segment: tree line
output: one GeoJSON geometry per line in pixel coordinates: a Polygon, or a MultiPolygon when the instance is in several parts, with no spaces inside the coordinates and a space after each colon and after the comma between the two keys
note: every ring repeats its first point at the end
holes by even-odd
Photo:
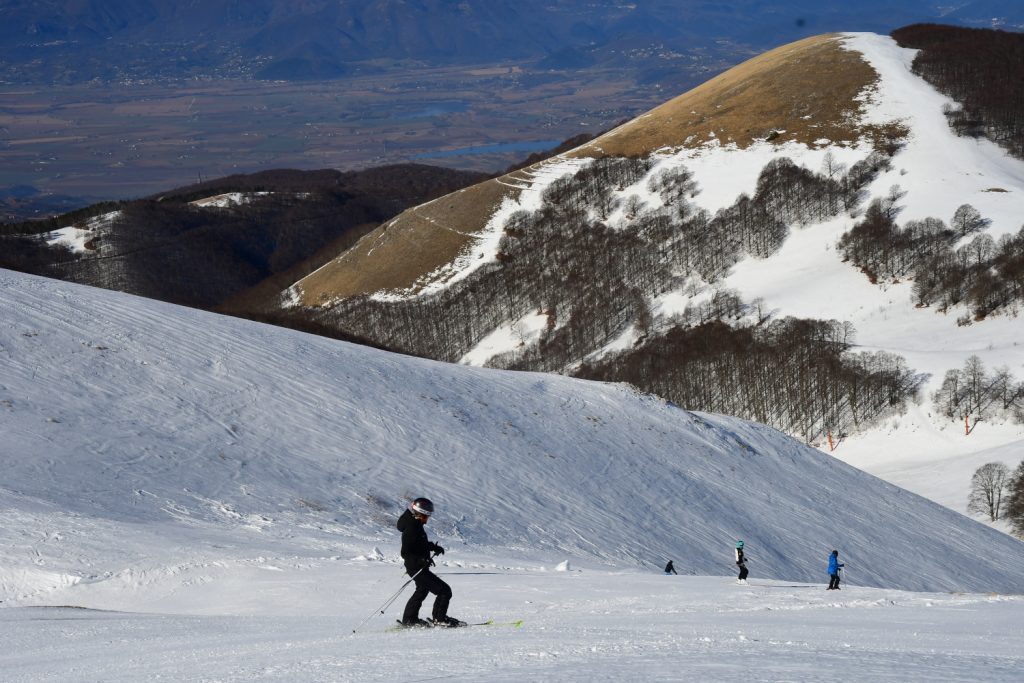
{"type": "Polygon", "coordinates": [[[336,194],[321,192],[302,197],[291,194],[268,194],[256,198],[250,203],[224,208],[203,208],[180,201],[137,200],[122,205],[110,223],[97,227],[85,254],[48,246],[39,236],[21,234],[1,238],[0,266],[12,269],[201,308],[213,308],[227,298],[313,255],[317,250],[353,230],[353,241],[367,230],[359,228],[381,218],[375,207],[336,194]],[[343,218],[339,219],[339,205],[347,208],[343,218]]]}
{"type": "Polygon", "coordinates": [[[989,374],[979,356],[973,355],[966,360],[963,368],[948,370],[939,389],[932,396],[933,403],[946,417],[960,420],[971,419],[975,421],[997,419],[1011,419],[1019,423],[1024,423],[1024,382],[1018,382],[1007,366],[999,367],[989,374]]]}
{"type": "MultiPolygon", "coordinates": [[[[973,207],[965,203],[956,210],[948,226],[942,219],[932,217],[908,221],[901,227],[896,220],[900,210],[898,201],[904,194],[898,186],[893,186],[886,197],[873,200],[858,223],[840,237],[838,248],[844,259],[855,264],[874,282],[912,279],[914,303],[920,307],[935,305],[941,313],[957,305],[965,306],[976,321],[989,315],[1014,308],[1024,299],[1024,227],[1015,234],[1006,234],[996,240],[981,231],[991,223],[973,207]]],[[[961,325],[970,322],[968,315],[961,320],[961,325]]]]}
{"type": "MultiPolygon", "coordinates": [[[[1018,382],[1007,367],[996,368],[989,374],[979,356],[970,356],[962,368],[948,370],[941,386],[932,396],[933,403],[947,417],[965,421],[965,428],[969,433],[972,428],[969,421],[972,417],[975,424],[982,420],[1008,419],[1024,424],[1024,382],[1018,382]]],[[[968,512],[986,517],[990,521],[1006,519],[1015,535],[1024,539],[1024,461],[1012,472],[1001,462],[986,463],[975,471],[971,480],[967,508],[968,512]]]]}
{"type": "Polygon", "coordinates": [[[836,440],[898,409],[917,392],[923,378],[908,368],[901,357],[886,353],[850,353],[849,327],[835,321],[785,318],[762,325],[731,326],[716,319],[691,328],[675,327],[667,334],[636,349],[583,366],[576,374],[585,378],[629,382],[684,406],[699,406],[701,410],[738,415],[784,430],[809,442],[820,442],[830,435],[836,440]]]}
{"type": "Polygon", "coordinates": [[[961,135],[985,136],[1019,157],[1024,157],[1024,34],[992,29],[978,29],[928,24],[918,24],[895,30],[892,35],[899,45],[920,50],[912,62],[912,70],[945,94],[958,102],[960,106],[947,108],[946,114],[951,126],[961,135]]]}
{"type": "Polygon", "coordinates": [[[1024,461],[1022,461],[1012,473],[1007,466],[1000,462],[990,462],[978,468],[972,476],[968,501],[968,512],[986,517],[989,521],[1008,520],[1013,534],[1024,540],[1024,461]]]}

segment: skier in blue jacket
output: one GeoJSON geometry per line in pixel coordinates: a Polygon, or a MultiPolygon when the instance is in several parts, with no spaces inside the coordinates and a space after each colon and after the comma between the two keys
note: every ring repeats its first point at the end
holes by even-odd
{"type": "Polygon", "coordinates": [[[838,550],[833,550],[829,558],[828,565],[828,572],[830,576],[830,582],[827,590],[838,590],[840,589],[839,585],[840,581],[839,573],[844,564],[838,561],[838,550]]]}

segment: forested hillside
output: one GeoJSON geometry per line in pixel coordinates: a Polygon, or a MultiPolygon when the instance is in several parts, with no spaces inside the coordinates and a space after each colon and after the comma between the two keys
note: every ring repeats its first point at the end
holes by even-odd
{"type": "Polygon", "coordinates": [[[436,294],[406,300],[364,297],[341,302],[327,312],[314,314],[317,321],[403,352],[455,362],[469,352],[488,331],[539,313],[546,320],[538,341],[489,359],[491,367],[573,373],[588,378],[630,382],[686,406],[745,416],[812,440],[867,424],[914,396],[920,382],[897,356],[850,353],[854,332],[836,321],[774,320],[753,301],[744,301],[720,287],[713,295],[686,308],[666,325],[653,326],[651,301],[690,282],[714,285],[743,257],[769,258],[783,243],[790,231],[855,209],[863,199],[865,187],[890,163],[899,138],[885,138],[874,153],[842,173],[832,164],[816,173],[779,156],[762,169],[754,196],[740,195],[733,205],[712,215],[691,202],[700,186],[684,166],[647,176],[653,160],[604,157],[550,184],[537,211],[515,213],[506,221],[495,262],[436,294]],[[581,362],[634,328],[637,339],[632,349],[580,366],[581,362]],[[659,196],[662,206],[650,207],[628,188],[659,196]],[[617,211],[624,219],[610,226],[607,219],[617,211]]]}
{"type": "Polygon", "coordinates": [[[369,230],[408,207],[484,179],[483,174],[417,165],[398,165],[353,172],[280,170],[222,178],[175,190],[148,199],[100,204],[47,220],[0,225],[0,267],[23,271],[196,307],[213,308],[276,275],[288,273],[291,280],[347,248],[369,230]],[[73,249],[62,246],[56,231],[78,232],[82,247],[73,249]]]}

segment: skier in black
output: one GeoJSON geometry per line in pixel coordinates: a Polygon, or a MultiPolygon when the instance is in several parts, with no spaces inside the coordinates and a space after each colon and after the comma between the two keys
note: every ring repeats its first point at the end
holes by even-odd
{"type": "Polygon", "coordinates": [[[735,554],[736,558],[736,563],[739,568],[738,582],[741,583],[746,584],[746,580],[748,572],[745,562],[744,549],[744,543],[742,540],[738,540],[736,544],[735,554]]]}
{"type": "Polygon", "coordinates": [[[434,564],[431,554],[443,555],[445,551],[443,547],[428,540],[424,527],[434,510],[433,502],[425,498],[416,498],[397,520],[397,528],[402,534],[402,542],[401,553],[408,575],[413,577],[416,588],[405,608],[401,624],[408,626],[439,626],[452,627],[465,625],[465,623],[448,616],[447,611],[452,594],[450,586],[429,570],[434,564]],[[428,593],[436,595],[432,610],[432,620],[428,622],[419,618],[419,610],[428,593]]]}
{"type": "Polygon", "coordinates": [[[665,567],[664,572],[666,575],[673,574],[678,574],[674,567],[673,561],[671,559],[665,567]]]}

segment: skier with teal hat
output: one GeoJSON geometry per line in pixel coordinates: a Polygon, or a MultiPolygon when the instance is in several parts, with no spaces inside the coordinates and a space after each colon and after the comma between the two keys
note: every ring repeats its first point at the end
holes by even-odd
{"type": "Polygon", "coordinates": [[[738,583],[746,584],[748,572],[745,562],[746,562],[744,554],[744,543],[741,539],[736,542],[735,551],[736,563],[739,568],[738,583]]]}

